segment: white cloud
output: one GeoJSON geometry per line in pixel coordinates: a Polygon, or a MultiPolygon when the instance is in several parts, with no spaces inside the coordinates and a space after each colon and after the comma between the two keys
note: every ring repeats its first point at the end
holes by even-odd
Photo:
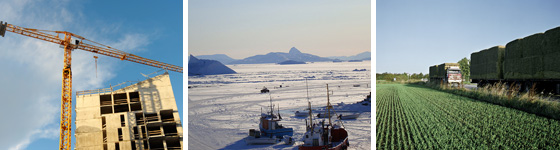
{"type": "MultiPolygon", "coordinates": [[[[0,118],[3,122],[0,126],[0,149],[24,149],[35,140],[43,138],[58,138],[59,131],[60,103],[63,57],[63,49],[56,44],[8,32],[5,37],[0,37],[0,102],[0,118]]],[[[103,34],[95,31],[110,31],[114,29],[97,28],[85,25],[75,25],[74,16],[82,16],[81,12],[69,12],[66,0],[56,1],[5,0],[0,2],[0,19],[23,27],[53,30],[64,30],[76,26],[80,26],[80,30],[71,31],[81,35],[88,35],[87,39],[102,39],[103,34]]],[[[99,57],[97,78],[95,74],[95,62],[92,53],[76,50],[72,53],[73,91],[106,87],[102,84],[115,76],[112,72],[118,64],[113,58],[99,57]]],[[[149,44],[149,39],[142,34],[130,33],[123,36],[116,42],[106,44],[123,50],[130,49],[135,51],[149,44]]]]}
{"type": "Polygon", "coordinates": [[[143,51],[142,47],[146,46],[149,44],[149,40],[147,35],[139,34],[127,34],[123,36],[125,37],[120,38],[117,43],[112,44],[114,48],[120,49],[120,50],[131,53],[134,52],[143,51]]]}

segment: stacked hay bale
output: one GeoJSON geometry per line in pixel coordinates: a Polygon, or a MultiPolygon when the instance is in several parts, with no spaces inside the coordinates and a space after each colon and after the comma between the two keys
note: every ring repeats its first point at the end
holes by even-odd
{"type": "Polygon", "coordinates": [[[456,66],[459,67],[459,64],[457,63],[444,63],[440,65],[437,65],[438,70],[437,75],[438,78],[446,78],[447,70],[448,68],[452,66],[456,66]]]}
{"type": "Polygon", "coordinates": [[[517,39],[508,43],[506,49],[504,63],[504,79],[560,79],[560,27],[548,30],[544,33],[538,33],[521,39],[517,39]]]}
{"type": "Polygon", "coordinates": [[[471,65],[470,63],[471,78],[474,79],[492,80],[503,79],[503,64],[505,52],[505,46],[494,46],[494,47],[487,49],[482,50],[478,52],[471,53],[471,65]]]}
{"type": "Polygon", "coordinates": [[[544,33],[544,40],[545,44],[543,47],[543,52],[545,53],[543,56],[544,68],[543,66],[544,72],[544,77],[547,79],[560,79],[560,27],[558,27],[548,30],[544,33]]]}
{"type": "Polygon", "coordinates": [[[429,71],[429,78],[437,78],[438,66],[436,65],[432,66],[430,66],[429,71]]]}

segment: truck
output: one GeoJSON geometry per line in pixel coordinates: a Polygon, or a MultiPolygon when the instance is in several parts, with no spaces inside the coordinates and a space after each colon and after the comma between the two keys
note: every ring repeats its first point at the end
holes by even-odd
{"type": "Polygon", "coordinates": [[[457,86],[462,85],[462,78],[460,66],[458,63],[445,63],[438,65],[430,66],[429,71],[429,82],[445,85],[455,85],[457,86]]]}
{"type": "Polygon", "coordinates": [[[560,94],[560,26],[552,29],[548,30],[543,33],[538,33],[522,38],[516,39],[508,43],[504,46],[496,46],[476,52],[471,54],[471,64],[470,68],[472,83],[476,83],[480,87],[497,83],[501,83],[505,84],[510,88],[515,88],[522,92],[527,92],[531,90],[541,93],[545,93],[560,94]]]}

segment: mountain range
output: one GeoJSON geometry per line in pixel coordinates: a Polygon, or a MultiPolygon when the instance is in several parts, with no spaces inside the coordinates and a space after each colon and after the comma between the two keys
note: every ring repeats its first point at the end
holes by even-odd
{"type": "Polygon", "coordinates": [[[350,60],[371,60],[371,52],[367,51],[367,52],[360,53],[356,55],[350,56],[334,56],[328,57],[326,58],[335,59],[347,61],[350,60]]]}
{"type": "Polygon", "coordinates": [[[265,55],[257,55],[249,57],[244,59],[231,62],[231,64],[252,64],[271,63],[277,63],[289,60],[305,62],[313,62],[328,61],[332,61],[332,59],[321,57],[315,55],[304,53],[303,53],[293,46],[289,51],[288,53],[280,52],[272,52],[265,55]]]}
{"type": "Polygon", "coordinates": [[[371,60],[371,52],[364,52],[356,55],[350,56],[343,56],[321,57],[307,53],[303,53],[295,47],[292,47],[288,53],[282,52],[271,52],[267,54],[263,55],[257,55],[238,60],[230,57],[224,54],[202,55],[196,56],[201,59],[216,60],[224,64],[251,64],[274,63],[278,63],[290,60],[292,61],[309,62],[317,62],[326,61],[341,60],[345,61],[352,60],[371,60]]]}

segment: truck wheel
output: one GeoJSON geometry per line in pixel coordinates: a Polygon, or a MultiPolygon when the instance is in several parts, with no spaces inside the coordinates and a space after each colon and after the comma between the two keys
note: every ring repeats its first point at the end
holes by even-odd
{"type": "Polygon", "coordinates": [[[558,84],[555,84],[555,89],[554,87],[555,91],[554,89],[555,93],[556,94],[560,94],[560,83],[556,83],[558,84]]]}
{"type": "Polygon", "coordinates": [[[484,80],[480,80],[477,85],[477,87],[481,88],[485,86],[485,81],[484,80]]]}
{"type": "Polygon", "coordinates": [[[531,89],[533,85],[533,83],[529,81],[526,81],[523,85],[522,91],[525,92],[530,92],[531,89]]]}

